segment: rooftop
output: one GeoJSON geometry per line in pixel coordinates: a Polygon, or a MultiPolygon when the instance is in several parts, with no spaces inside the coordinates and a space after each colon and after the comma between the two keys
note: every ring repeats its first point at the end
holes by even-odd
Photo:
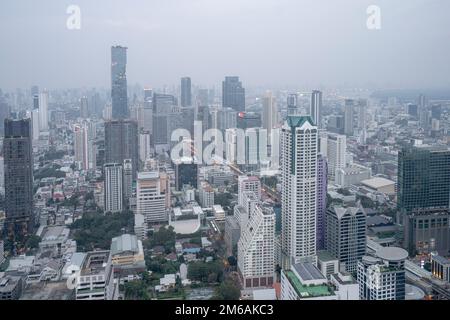
{"type": "Polygon", "coordinates": [[[293,267],[303,281],[316,280],[326,280],[326,279],[318,269],[311,263],[299,263],[301,264],[297,264],[293,265],[293,267]]]}
{"type": "Polygon", "coordinates": [[[380,258],[384,260],[393,261],[400,261],[404,260],[408,258],[408,252],[405,250],[401,248],[397,247],[381,247],[378,251],[377,249],[376,255],[380,258]]]}
{"type": "Polygon", "coordinates": [[[388,179],[377,177],[369,179],[365,180],[364,179],[361,183],[366,186],[371,188],[376,189],[383,187],[394,185],[396,183],[393,181],[388,179]]]}
{"type": "Polygon", "coordinates": [[[289,281],[296,291],[299,296],[303,298],[312,297],[328,296],[333,294],[329,286],[325,285],[315,285],[303,286],[299,278],[291,271],[287,270],[285,273],[289,281]]]}
{"type": "Polygon", "coordinates": [[[125,234],[118,237],[116,237],[112,239],[111,250],[111,254],[114,255],[119,254],[123,252],[129,252],[131,251],[138,254],[139,250],[138,240],[135,235],[125,234]]]}
{"type": "Polygon", "coordinates": [[[319,260],[324,262],[338,260],[337,258],[332,255],[329,251],[325,250],[321,250],[317,252],[317,256],[319,260]]]}

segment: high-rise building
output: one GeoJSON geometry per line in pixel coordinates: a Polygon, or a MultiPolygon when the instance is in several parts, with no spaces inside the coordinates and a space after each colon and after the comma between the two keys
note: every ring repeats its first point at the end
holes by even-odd
{"type": "Polygon", "coordinates": [[[139,165],[139,150],[137,122],[130,120],[115,120],[111,121],[105,122],[105,163],[117,163],[122,164],[125,159],[132,159],[133,175],[133,179],[135,179],[137,174],[137,169],[139,165]]]}
{"type": "Polygon", "coordinates": [[[168,203],[168,199],[170,191],[168,187],[168,180],[166,176],[161,176],[160,172],[139,172],[138,174],[136,196],[136,213],[144,216],[145,223],[148,224],[167,222],[168,218],[167,213],[168,203]]]}
{"type": "Polygon", "coordinates": [[[319,154],[317,164],[317,210],[316,225],[316,229],[317,245],[316,243],[317,250],[323,250],[325,247],[326,215],[327,187],[328,186],[327,179],[327,174],[328,168],[327,159],[323,155],[319,154]]]}
{"type": "Polygon", "coordinates": [[[188,107],[192,106],[192,101],[191,82],[191,78],[189,77],[183,77],[185,78],[181,78],[181,106],[184,107],[188,107]]]}
{"type": "Polygon", "coordinates": [[[288,116],[296,115],[298,111],[298,95],[296,94],[289,94],[287,98],[287,110],[288,116]]]}
{"type": "Polygon", "coordinates": [[[356,272],[357,268],[357,263],[366,253],[366,215],[362,209],[353,207],[345,208],[335,206],[328,209],[326,213],[326,250],[338,259],[342,267],[345,267],[346,272],[356,272]]]}
{"type": "Polygon", "coordinates": [[[129,115],[128,105],[127,88],[127,78],[126,74],[127,56],[127,48],[119,46],[113,46],[111,49],[111,87],[112,109],[112,118],[120,120],[121,119],[127,119],[129,115]]]}
{"type": "Polygon", "coordinates": [[[177,191],[181,191],[184,185],[189,185],[194,188],[197,188],[198,184],[198,165],[193,157],[185,157],[178,160],[174,161],[175,171],[175,183],[177,191]]]}
{"type": "Polygon", "coordinates": [[[151,153],[151,137],[149,132],[147,131],[142,131],[139,135],[139,158],[141,162],[141,163],[145,163],[146,160],[150,157],[151,153]]]}
{"type": "Polygon", "coordinates": [[[328,179],[334,182],[336,177],[336,170],[342,169],[346,167],[346,151],[347,147],[346,140],[346,136],[330,133],[324,136],[321,136],[321,149],[322,153],[326,155],[328,162],[328,179]]]}
{"type": "Polygon", "coordinates": [[[208,182],[202,182],[202,183],[199,190],[199,196],[200,204],[201,204],[203,208],[212,208],[214,204],[214,190],[208,182]]]}
{"type": "Polygon", "coordinates": [[[403,249],[395,247],[383,247],[371,255],[362,256],[362,260],[358,262],[357,273],[358,271],[357,279],[359,286],[361,300],[405,300],[405,261],[409,254],[403,249]]]}
{"type": "Polygon", "coordinates": [[[262,127],[267,130],[267,134],[271,135],[271,130],[277,125],[278,119],[278,112],[276,102],[271,92],[267,92],[265,96],[262,99],[262,106],[263,110],[262,115],[262,127]]]}
{"type": "Polygon", "coordinates": [[[354,113],[355,101],[350,99],[346,99],[345,101],[344,108],[344,131],[345,135],[350,136],[352,136],[354,132],[354,113]]]}
{"type": "Polygon", "coordinates": [[[79,164],[79,167],[85,170],[89,170],[89,160],[88,137],[88,129],[86,123],[80,124],[74,124],[74,152],[75,162],[79,164]]]}
{"type": "Polygon", "coordinates": [[[275,262],[274,260],[275,256],[275,215],[272,207],[264,206],[260,203],[251,207],[251,211],[248,219],[245,224],[241,225],[241,233],[238,245],[238,269],[243,281],[244,288],[272,287],[274,282],[275,262]]]}
{"type": "Polygon", "coordinates": [[[33,207],[33,163],[31,130],[32,130],[30,119],[18,120],[14,120],[6,119],[4,123],[5,128],[3,146],[4,168],[5,198],[4,208],[6,217],[4,230],[8,238],[18,241],[22,241],[24,237],[32,233],[35,222],[33,207]]]}
{"type": "Polygon", "coordinates": [[[153,145],[168,145],[170,140],[170,136],[168,136],[168,123],[169,115],[177,104],[176,98],[172,95],[160,94],[155,93],[153,97],[153,110],[152,115],[153,121],[152,130],[152,135],[153,145]]]}
{"type": "Polygon", "coordinates": [[[450,203],[450,149],[445,146],[440,146],[418,145],[403,148],[399,153],[398,158],[398,206],[399,210],[407,212],[413,209],[440,207],[448,208],[450,203]]]}
{"type": "Polygon", "coordinates": [[[123,169],[122,164],[114,163],[109,163],[104,165],[105,187],[104,185],[105,205],[105,212],[110,212],[114,213],[123,211],[123,169]]]}
{"type": "Polygon", "coordinates": [[[313,90],[311,96],[310,113],[309,113],[315,125],[320,129],[322,128],[322,97],[323,95],[321,91],[315,90],[313,90]]]}
{"type": "Polygon", "coordinates": [[[0,194],[3,195],[5,194],[4,175],[4,157],[2,156],[0,156],[0,194]]]}
{"type": "Polygon", "coordinates": [[[257,199],[261,199],[261,183],[260,179],[256,176],[250,176],[242,175],[238,177],[238,203],[239,205],[243,205],[244,201],[244,193],[247,192],[252,192],[256,195],[257,199]]]}
{"type": "Polygon", "coordinates": [[[281,131],[281,158],[282,210],[282,260],[283,268],[289,269],[291,265],[303,262],[316,262],[316,236],[317,174],[318,139],[318,130],[310,116],[289,116],[281,131]]]}
{"type": "Polygon", "coordinates": [[[33,109],[31,113],[32,131],[32,137],[33,141],[35,141],[39,140],[40,134],[40,122],[39,109],[33,109]]]}
{"type": "Polygon", "coordinates": [[[241,80],[239,82],[239,77],[235,76],[227,76],[222,84],[222,107],[225,108],[229,107],[239,112],[245,112],[245,90],[242,86],[241,80]]]}
{"type": "Polygon", "coordinates": [[[450,149],[445,146],[438,146],[420,145],[405,147],[398,154],[398,208],[401,215],[398,219],[403,222],[404,232],[404,246],[412,256],[418,253],[428,253],[437,249],[440,254],[448,254],[449,246],[448,231],[441,232],[447,228],[449,219],[450,195],[450,149]]]}
{"type": "Polygon", "coordinates": [[[132,161],[131,159],[125,159],[123,163],[123,198],[128,201],[132,195],[133,189],[133,173],[136,169],[133,168],[132,161]]]}
{"type": "Polygon", "coordinates": [[[45,91],[39,94],[39,123],[40,131],[48,131],[48,111],[49,95],[48,91],[45,91]]]}
{"type": "Polygon", "coordinates": [[[85,96],[83,96],[80,100],[80,117],[84,119],[85,119],[89,118],[90,114],[89,115],[88,102],[88,98],[85,96]]]}

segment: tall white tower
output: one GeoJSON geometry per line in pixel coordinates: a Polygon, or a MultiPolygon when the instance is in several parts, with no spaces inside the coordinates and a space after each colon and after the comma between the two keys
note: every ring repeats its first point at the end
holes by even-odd
{"type": "Polygon", "coordinates": [[[289,116],[282,128],[281,139],[281,159],[282,203],[282,264],[283,268],[290,268],[291,264],[306,262],[316,262],[316,232],[317,164],[318,142],[318,130],[311,117],[307,116],[289,116]]]}

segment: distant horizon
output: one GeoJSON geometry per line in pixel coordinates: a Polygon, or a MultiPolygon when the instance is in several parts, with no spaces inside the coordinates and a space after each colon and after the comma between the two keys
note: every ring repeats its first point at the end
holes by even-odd
{"type": "Polygon", "coordinates": [[[380,30],[369,30],[366,24],[368,17],[367,10],[373,3],[368,0],[349,0],[343,5],[330,0],[227,0],[218,0],[213,3],[205,0],[133,1],[133,5],[121,0],[76,1],[81,13],[79,30],[69,30],[66,24],[71,15],[66,12],[72,3],[66,0],[56,2],[23,0],[2,2],[0,6],[0,34],[5,44],[0,61],[0,87],[5,91],[28,87],[36,83],[41,87],[55,88],[110,87],[110,48],[115,45],[128,46],[127,80],[131,84],[138,83],[155,87],[176,84],[182,76],[190,76],[194,83],[204,86],[217,85],[227,75],[239,75],[245,87],[258,87],[277,88],[294,86],[311,88],[334,87],[387,89],[418,88],[450,88],[450,21],[446,15],[450,10],[450,2],[443,0],[377,1],[381,14],[380,30]]]}

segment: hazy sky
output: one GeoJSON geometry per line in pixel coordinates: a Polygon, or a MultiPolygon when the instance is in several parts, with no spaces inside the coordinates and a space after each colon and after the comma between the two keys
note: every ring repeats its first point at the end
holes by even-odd
{"type": "Polygon", "coordinates": [[[94,0],[0,0],[0,88],[9,89],[37,84],[42,88],[91,87],[110,87],[110,46],[116,44],[128,46],[128,83],[157,87],[167,84],[177,84],[182,76],[191,76],[193,83],[203,85],[218,84],[225,75],[238,75],[247,86],[320,85],[362,85],[373,84],[384,87],[411,88],[450,87],[450,0],[94,0]],[[366,29],[367,7],[373,3],[381,8],[381,30],[375,31],[366,29]],[[67,6],[77,4],[81,10],[81,30],[71,31],[66,28],[67,6]]]}

